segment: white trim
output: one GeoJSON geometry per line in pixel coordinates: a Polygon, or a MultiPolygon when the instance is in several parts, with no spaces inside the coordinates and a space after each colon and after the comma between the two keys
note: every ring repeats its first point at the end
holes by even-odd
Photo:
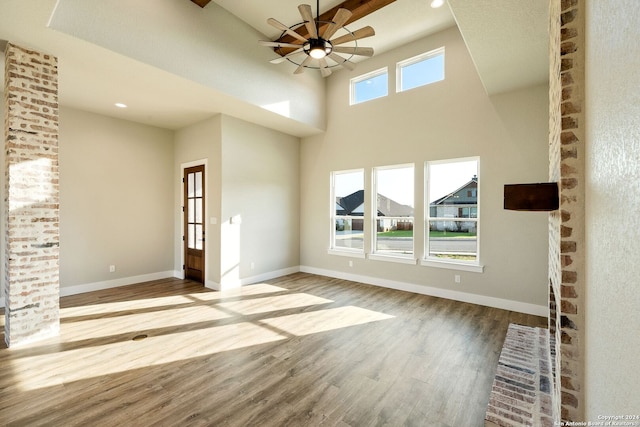
{"type": "Polygon", "coordinates": [[[387,288],[448,299],[457,301],[470,303],[512,311],[544,317],[548,317],[548,306],[538,305],[475,294],[468,293],[416,284],[348,273],[305,266],[300,266],[300,271],[302,272],[320,275],[372,285],[387,288]]]}
{"type": "Polygon", "coordinates": [[[380,254],[382,253],[373,253],[368,255],[368,259],[378,261],[392,262],[399,263],[407,264],[416,265],[417,260],[413,257],[413,253],[410,257],[405,257],[398,255],[399,256],[380,254]]]}
{"type": "Polygon", "coordinates": [[[484,269],[484,265],[474,264],[468,264],[459,262],[438,260],[424,259],[420,259],[420,266],[448,269],[466,271],[472,272],[483,273],[484,269]]]}
{"type": "Polygon", "coordinates": [[[176,277],[174,271],[163,271],[165,272],[160,272],[122,278],[73,286],[60,286],[60,297],[68,296],[100,290],[135,284],[150,281],[176,277]]]}
{"type": "Polygon", "coordinates": [[[330,255],[334,255],[348,257],[364,259],[366,257],[363,251],[362,250],[354,251],[343,249],[345,250],[333,249],[329,248],[331,249],[328,249],[328,254],[330,255]]]}
{"type": "Polygon", "coordinates": [[[177,278],[182,279],[184,280],[184,276],[185,276],[184,270],[178,271],[180,270],[174,270],[173,273],[173,277],[177,278]]]}
{"type": "Polygon", "coordinates": [[[418,55],[398,62],[396,64],[396,93],[399,93],[445,80],[446,65],[444,61],[445,53],[445,48],[444,46],[418,55]],[[403,68],[438,57],[438,56],[442,56],[443,60],[442,79],[432,81],[428,83],[423,83],[417,86],[411,88],[405,89],[402,88],[402,78],[403,74],[402,72],[403,68]]]}
{"type": "MultiPolygon", "coordinates": [[[[209,228],[209,210],[208,208],[209,202],[207,194],[209,193],[207,180],[209,179],[208,170],[208,159],[203,159],[182,163],[181,162],[180,177],[180,198],[178,202],[180,208],[180,234],[177,239],[179,244],[180,258],[180,266],[184,266],[185,262],[184,256],[185,248],[184,249],[185,242],[181,239],[185,236],[184,223],[184,184],[182,180],[184,177],[184,171],[186,168],[203,165],[204,167],[204,176],[205,180],[204,185],[203,198],[205,202],[204,211],[205,209],[203,227],[205,231],[205,244],[204,249],[205,255],[205,259],[204,263],[205,267],[205,283],[207,282],[206,278],[209,274],[209,259],[210,247],[209,247],[211,240],[209,237],[210,233],[209,228]]],[[[182,274],[174,277],[179,277],[184,278],[184,269],[182,274]]]]}
{"type": "Polygon", "coordinates": [[[224,283],[218,283],[211,281],[206,281],[205,287],[218,291],[222,291],[241,287],[247,285],[276,278],[295,273],[300,272],[299,266],[295,266],[259,274],[254,276],[247,277],[231,281],[227,281],[224,283]]]}
{"type": "Polygon", "coordinates": [[[389,92],[388,68],[386,65],[385,67],[363,74],[350,79],[350,106],[351,106],[367,102],[372,100],[377,99],[388,96],[389,92]],[[361,82],[378,77],[383,75],[387,75],[387,93],[384,95],[382,95],[362,101],[356,102],[356,85],[361,82]]]}

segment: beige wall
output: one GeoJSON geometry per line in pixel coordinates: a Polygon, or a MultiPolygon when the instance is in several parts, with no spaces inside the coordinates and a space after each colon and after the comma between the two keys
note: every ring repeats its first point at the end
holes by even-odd
{"type": "Polygon", "coordinates": [[[638,82],[640,78],[640,48],[637,42],[640,14],[635,0],[620,0],[614,8],[604,2],[586,2],[587,15],[586,116],[586,232],[587,240],[585,306],[586,327],[584,351],[585,357],[585,384],[586,416],[587,420],[597,420],[598,415],[638,415],[640,411],[638,394],[640,381],[639,357],[640,341],[640,265],[637,261],[640,248],[640,111],[638,82]]]}
{"type": "MultiPolygon", "coordinates": [[[[299,264],[299,224],[298,220],[299,200],[299,139],[279,132],[224,115],[220,115],[176,132],[175,145],[175,164],[176,184],[175,188],[176,212],[180,212],[181,201],[180,190],[181,164],[205,159],[207,163],[207,237],[206,241],[207,261],[206,280],[208,286],[237,286],[260,276],[288,269],[296,269],[299,264]]],[[[182,265],[181,214],[177,213],[174,224],[176,235],[174,253],[175,270],[181,271],[182,265]]]]}
{"type": "Polygon", "coordinates": [[[299,175],[300,139],[227,116],[223,116],[222,137],[222,208],[221,233],[221,284],[231,286],[248,277],[260,276],[265,273],[297,267],[299,263],[300,234],[299,229],[299,175]]]}
{"type": "MultiPolygon", "coordinates": [[[[503,210],[503,185],[509,183],[545,182],[548,174],[548,86],[542,85],[488,98],[483,88],[458,30],[453,28],[376,57],[359,65],[355,72],[338,72],[328,80],[328,128],[325,134],[303,139],[301,158],[301,265],[315,269],[375,278],[380,283],[387,281],[408,283],[521,302],[541,307],[547,304],[547,215],[543,213],[511,212],[503,210]],[[368,186],[371,167],[412,162],[416,168],[416,215],[422,215],[423,166],[426,161],[470,156],[480,156],[481,226],[481,261],[485,266],[484,274],[357,259],[351,269],[346,258],[328,254],[329,174],[334,170],[365,168],[368,186]],[[399,94],[395,94],[395,62],[442,46],[446,48],[445,81],[399,94]],[[388,97],[349,107],[349,79],[388,65],[391,83],[388,97]],[[461,274],[461,284],[454,284],[454,274],[461,274]]],[[[424,226],[416,224],[416,251],[421,257],[424,226]]]]}
{"type": "Polygon", "coordinates": [[[173,267],[171,255],[173,242],[172,223],[172,197],[173,132],[68,108],[60,108],[60,158],[60,280],[61,288],[142,275],[170,271],[173,267]],[[116,265],[116,272],[110,274],[108,265],[116,265]]]}
{"type": "Polygon", "coordinates": [[[206,200],[205,215],[209,218],[216,218],[218,224],[213,225],[206,221],[205,226],[206,237],[205,242],[205,280],[218,283],[220,275],[220,229],[219,225],[221,200],[221,115],[211,118],[175,132],[174,153],[174,204],[172,210],[175,214],[174,219],[174,270],[182,275],[183,253],[183,246],[182,239],[183,231],[181,207],[183,203],[182,198],[182,164],[202,163],[202,160],[206,161],[205,182],[205,194],[206,200]]]}

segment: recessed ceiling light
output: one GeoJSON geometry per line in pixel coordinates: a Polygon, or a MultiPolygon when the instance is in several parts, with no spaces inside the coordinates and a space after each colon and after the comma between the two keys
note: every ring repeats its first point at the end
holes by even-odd
{"type": "Polygon", "coordinates": [[[127,108],[127,105],[123,103],[115,103],[114,105],[119,108],[127,108]]]}
{"type": "Polygon", "coordinates": [[[444,5],[444,0],[433,0],[430,5],[431,5],[432,8],[438,8],[444,5]]]}

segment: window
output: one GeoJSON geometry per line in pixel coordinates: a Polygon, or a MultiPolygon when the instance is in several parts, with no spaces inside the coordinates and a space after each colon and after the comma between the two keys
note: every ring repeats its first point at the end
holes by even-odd
{"type": "Polygon", "coordinates": [[[397,78],[396,87],[396,91],[400,92],[426,85],[439,81],[444,80],[444,47],[437,49],[397,63],[396,68],[396,74],[397,78]]]}
{"type": "Polygon", "coordinates": [[[387,96],[388,92],[388,72],[386,67],[354,78],[350,80],[350,105],[352,105],[364,102],[381,97],[387,96]]]}
{"type": "Polygon", "coordinates": [[[426,245],[425,256],[427,260],[479,266],[479,246],[478,242],[479,218],[479,180],[478,176],[479,158],[467,158],[453,160],[430,162],[426,163],[427,194],[428,206],[425,210],[426,214],[426,245]]]}
{"type": "Polygon", "coordinates": [[[346,251],[364,254],[364,170],[359,170],[332,172],[331,177],[332,188],[331,193],[331,239],[330,250],[346,251]]]}
{"type": "Polygon", "coordinates": [[[399,165],[397,166],[375,168],[373,171],[375,200],[373,200],[374,218],[373,225],[374,229],[373,258],[377,255],[405,258],[415,263],[414,252],[413,228],[414,222],[414,165],[399,165]]]}

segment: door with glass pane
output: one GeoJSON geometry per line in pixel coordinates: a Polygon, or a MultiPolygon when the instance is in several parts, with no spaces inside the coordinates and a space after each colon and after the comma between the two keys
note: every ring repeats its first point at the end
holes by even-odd
{"type": "Polygon", "coordinates": [[[205,239],[204,216],[204,207],[205,203],[204,194],[204,165],[197,166],[184,169],[184,234],[183,238],[184,242],[185,278],[199,282],[204,283],[204,245],[205,239]]]}

